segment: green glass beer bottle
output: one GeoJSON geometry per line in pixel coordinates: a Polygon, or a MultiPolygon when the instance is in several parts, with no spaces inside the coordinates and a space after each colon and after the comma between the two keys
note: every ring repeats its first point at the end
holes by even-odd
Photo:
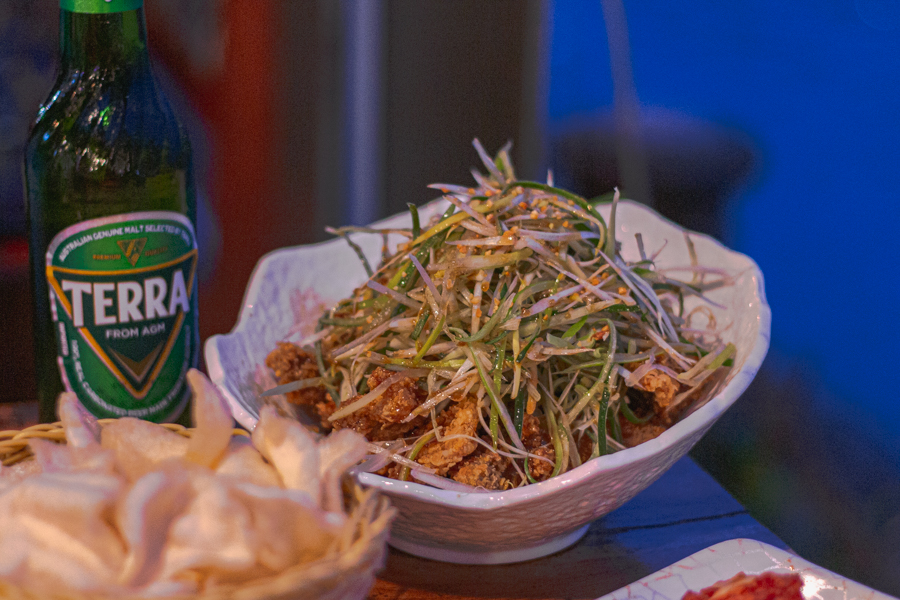
{"type": "Polygon", "coordinates": [[[147,48],[143,0],[60,0],[60,70],[52,91],[39,110],[25,150],[25,191],[34,304],[35,348],[41,422],[56,420],[56,396],[65,388],[76,393],[83,404],[98,417],[131,416],[159,422],[187,420],[190,393],[184,375],[198,360],[196,206],[189,139],[153,77],[147,48]]]}

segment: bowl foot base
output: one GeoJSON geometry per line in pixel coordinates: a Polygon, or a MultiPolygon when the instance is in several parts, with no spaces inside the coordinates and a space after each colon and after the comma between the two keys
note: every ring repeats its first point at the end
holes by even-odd
{"type": "Polygon", "coordinates": [[[429,546],[420,544],[404,539],[389,538],[389,544],[394,548],[419,557],[437,561],[464,564],[504,564],[520,562],[539,558],[562,550],[574,544],[582,538],[590,525],[585,525],[572,532],[545,540],[537,545],[524,548],[518,548],[507,550],[482,551],[456,550],[450,548],[429,546]]]}

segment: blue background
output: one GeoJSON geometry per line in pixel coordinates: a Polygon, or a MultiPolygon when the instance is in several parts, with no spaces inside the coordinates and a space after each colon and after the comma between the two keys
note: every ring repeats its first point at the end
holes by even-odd
{"type": "MultiPolygon", "coordinates": [[[[898,378],[896,343],[900,336],[900,245],[897,234],[900,216],[900,2],[883,0],[714,2],[710,1],[672,2],[647,0],[625,3],[636,90],[643,109],[662,108],[738,129],[748,134],[760,159],[747,185],[727,201],[724,242],[754,258],[762,268],[773,315],[772,347],[766,367],[772,369],[807,369],[823,410],[834,411],[857,423],[882,444],[895,448],[900,439],[900,404],[894,382],[898,378]]],[[[605,27],[599,1],[561,0],[553,5],[549,107],[550,128],[575,116],[610,110],[612,89],[605,27]]]]}

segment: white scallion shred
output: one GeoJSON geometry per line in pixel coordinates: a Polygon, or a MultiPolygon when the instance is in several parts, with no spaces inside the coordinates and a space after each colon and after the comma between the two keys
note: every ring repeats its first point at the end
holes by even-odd
{"type": "MultiPolygon", "coordinates": [[[[365,469],[386,468],[393,475],[464,493],[478,491],[484,482],[452,481],[418,459],[433,444],[444,444],[442,455],[455,456],[454,478],[466,470],[459,467],[473,457],[493,452],[497,471],[491,485],[505,490],[578,467],[585,459],[583,447],[592,447],[595,455],[624,450],[641,427],[666,427],[704,402],[722,380],[735,356],[735,346],[723,342],[706,292],[733,283],[735,275],[700,265],[690,235],[685,235],[690,265],[659,271],[654,262],[669,240],[647,239],[636,231],[639,260],[631,263],[620,255],[614,234],[594,206],[578,196],[554,188],[550,172],[546,184],[516,180],[507,146],[492,159],[478,140],[473,141],[484,171],[473,170],[474,185],[434,184],[450,204],[447,213],[402,234],[409,240],[395,255],[385,257],[368,282],[324,314],[318,331],[302,341],[316,349],[316,360],[326,371],[293,383],[285,381],[270,393],[308,394],[310,389],[330,389],[343,400],[323,422],[323,426],[357,427],[366,422],[381,435],[396,430],[395,441],[372,443],[370,451],[378,456],[365,469]],[[477,406],[477,418],[463,428],[457,409],[464,402],[477,406]],[[661,382],[674,390],[664,406],[656,404],[661,382]],[[388,369],[374,384],[374,369],[388,369]],[[456,457],[454,448],[466,446],[469,452],[456,457]],[[685,307],[688,296],[700,300],[685,307]]],[[[374,228],[335,228],[337,235],[385,234],[374,228]]],[[[615,190],[610,228],[614,225],[619,192],[615,190]]]]}

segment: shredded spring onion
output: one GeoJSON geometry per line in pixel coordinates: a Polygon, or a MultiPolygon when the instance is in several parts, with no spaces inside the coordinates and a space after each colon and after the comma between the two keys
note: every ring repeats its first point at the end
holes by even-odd
{"type": "MultiPolygon", "coordinates": [[[[644,246],[649,242],[637,234],[640,260],[631,264],[621,257],[614,232],[619,192],[613,194],[609,227],[593,205],[581,197],[546,184],[516,179],[505,148],[493,160],[476,139],[474,144],[487,173],[474,172],[475,187],[435,184],[452,206],[431,223],[419,222],[419,212],[411,205],[413,227],[404,233],[411,240],[373,272],[368,282],[322,317],[316,339],[320,376],[280,386],[269,392],[277,395],[320,384],[339,397],[327,422],[345,427],[403,378],[415,377],[428,397],[396,422],[411,426],[423,420],[427,424],[405,430],[399,448],[378,451],[395,465],[394,477],[435,483],[444,472],[433,474],[416,461],[431,444],[448,444],[471,438],[480,452],[493,451],[504,464],[503,487],[516,486],[563,473],[590,458],[627,447],[634,431],[644,427],[668,428],[732,363],[736,347],[720,341],[716,332],[690,323],[694,313],[684,314],[684,298],[729,284],[727,274],[699,266],[688,235],[692,262],[689,282],[679,281],[656,269],[644,246]],[[441,413],[466,397],[476,399],[479,428],[475,436],[447,434],[441,413]],[[396,372],[370,391],[365,379],[378,366],[396,372]],[[672,390],[663,406],[658,399],[661,381],[672,390]]],[[[470,482],[454,482],[441,487],[463,491],[474,489],[470,482]]],[[[334,230],[361,254],[346,228],[334,230]]],[[[355,228],[354,233],[378,230],[355,228]]]]}

